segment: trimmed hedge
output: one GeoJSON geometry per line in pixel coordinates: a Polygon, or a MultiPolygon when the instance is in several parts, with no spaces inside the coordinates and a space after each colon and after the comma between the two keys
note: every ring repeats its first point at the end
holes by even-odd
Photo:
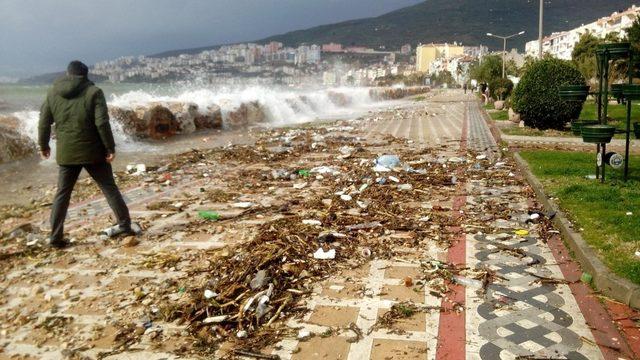
{"type": "Polygon", "coordinates": [[[513,82],[511,80],[504,78],[497,78],[492,80],[489,84],[490,92],[491,90],[491,95],[494,100],[506,100],[511,94],[513,90],[514,86],[513,82]]]}
{"type": "Polygon", "coordinates": [[[557,129],[562,130],[568,122],[578,118],[582,109],[583,102],[568,102],[561,99],[559,95],[559,87],[565,85],[585,85],[586,81],[582,74],[571,62],[557,59],[543,59],[534,63],[527,69],[513,93],[512,100],[514,110],[520,114],[526,126],[539,129],[557,129]]]}

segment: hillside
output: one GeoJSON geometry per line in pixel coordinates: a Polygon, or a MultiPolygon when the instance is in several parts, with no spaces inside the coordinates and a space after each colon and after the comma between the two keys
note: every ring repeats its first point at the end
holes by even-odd
{"type": "MultiPolygon", "coordinates": [[[[485,36],[487,32],[508,35],[525,29],[526,35],[510,40],[509,46],[524,49],[525,42],[538,38],[538,0],[427,0],[419,4],[401,9],[373,18],[367,18],[320,26],[273,36],[256,41],[260,43],[278,41],[290,46],[295,46],[302,43],[314,43],[318,44],[337,42],[346,45],[364,45],[375,48],[383,46],[389,49],[398,49],[402,44],[409,43],[415,46],[417,43],[449,42],[457,41],[470,45],[484,44],[495,50],[502,47],[502,41],[485,36]]],[[[629,0],[545,0],[545,34],[568,29],[593,21],[600,17],[608,15],[617,10],[628,9],[635,1],[629,0]]],[[[218,46],[211,46],[192,49],[186,49],[169,51],[152,56],[161,57],[173,56],[183,53],[195,53],[215,48],[218,46]]]]}
{"type": "MultiPolygon", "coordinates": [[[[336,42],[348,45],[352,44],[365,45],[376,48],[383,45],[393,50],[405,43],[412,43],[451,42],[456,41],[471,45],[484,44],[496,49],[502,46],[501,41],[488,38],[485,33],[490,32],[502,35],[508,35],[525,29],[526,35],[510,41],[509,46],[524,49],[525,42],[538,37],[538,0],[427,0],[419,4],[397,10],[379,17],[348,21],[340,23],[320,26],[305,30],[296,31],[264,39],[260,42],[279,41],[289,45],[294,45],[305,42],[312,43],[321,43],[336,42]]],[[[545,34],[577,27],[618,10],[626,9],[634,3],[629,0],[545,0],[545,34]]]]}

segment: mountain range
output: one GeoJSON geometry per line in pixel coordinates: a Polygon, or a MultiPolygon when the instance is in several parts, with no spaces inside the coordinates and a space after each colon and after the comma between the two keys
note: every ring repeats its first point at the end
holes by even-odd
{"type": "MultiPolygon", "coordinates": [[[[509,40],[508,48],[524,49],[525,42],[538,38],[539,4],[538,0],[427,0],[418,4],[400,9],[377,17],[353,20],[294,31],[261,39],[254,42],[263,43],[274,41],[281,42],[288,46],[296,46],[303,43],[325,44],[331,42],[341,43],[346,46],[359,45],[380,49],[396,50],[404,44],[411,44],[439,42],[457,42],[467,45],[486,45],[493,49],[502,48],[502,40],[486,37],[487,32],[505,36],[525,30],[525,35],[509,40]]],[[[566,30],[594,21],[615,11],[625,10],[634,4],[629,0],[545,0],[544,33],[566,30]]],[[[190,49],[175,50],[152,55],[156,57],[174,56],[183,53],[195,53],[215,48],[220,45],[190,49]]]]}

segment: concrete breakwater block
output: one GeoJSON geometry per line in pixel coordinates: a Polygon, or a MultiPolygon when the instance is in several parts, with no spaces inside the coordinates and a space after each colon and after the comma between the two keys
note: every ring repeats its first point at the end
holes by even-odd
{"type": "Polygon", "coordinates": [[[217,129],[222,128],[222,115],[220,107],[213,105],[201,110],[196,104],[174,102],[176,103],[151,103],[147,106],[133,109],[127,109],[115,107],[110,107],[110,116],[121,124],[126,134],[138,138],[142,138],[163,139],[171,137],[177,134],[189,134],[201,129],[217,129]]]}

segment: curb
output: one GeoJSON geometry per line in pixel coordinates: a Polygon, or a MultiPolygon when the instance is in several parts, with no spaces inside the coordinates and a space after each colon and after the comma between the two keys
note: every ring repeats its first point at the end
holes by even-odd
{"type": "Polygon", "coordinates": [[[533,189],[538,199],[543,205],[547,211],[554,211],[557,213],[553,220],[554,225],[561,231],[563,237],[573,252],[573,255],[580,264],[584,271],[590,273],[593,277],[593,285],[601,292],[606,295],[635,309],[640,309],[640,285],[637,285],[626,279],[620,277],[609,270],[598,258],[596,253],[586,242],[581,235],[573,229],[573,226],[558,205],[545,194],[543,185],[532,173],[528,163],[518,153],[514,153],[513,156],[518,166],[533,189]]]}

